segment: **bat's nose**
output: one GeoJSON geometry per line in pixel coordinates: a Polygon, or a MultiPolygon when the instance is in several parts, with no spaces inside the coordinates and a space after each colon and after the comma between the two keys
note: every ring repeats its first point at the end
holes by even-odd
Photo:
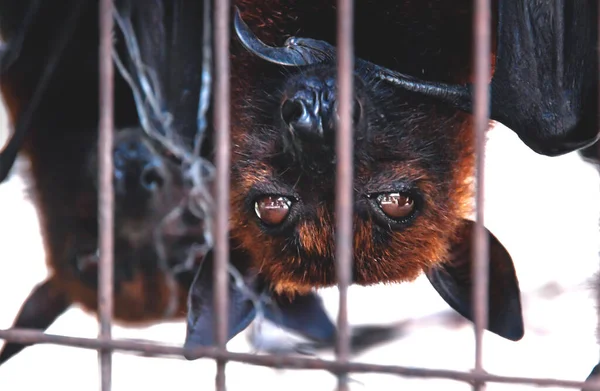
{"type": "MultiPolygon", "coordinates": [[[[315,76],[301,78],[292,89],[288,90],[281,104],[281,117],[284,122],[295,135],[308,140],[315,141],[333,138],[334,131],[337,118],[337,101],[334,78],[322,78],[315,76]]],[[[361,103],[355,98],[353,112],[353,118],[355,125],[361,120],[361,103]]]]}
{"type": "Polygon", "coordinates": [[[114,170],[115,190],[119,193],[152,193],[159,190],[164,185],[164,177],[162,171],[162,160],[157,156],[139,139],[129,139],[118,142],[114,150],[114,170]]]}

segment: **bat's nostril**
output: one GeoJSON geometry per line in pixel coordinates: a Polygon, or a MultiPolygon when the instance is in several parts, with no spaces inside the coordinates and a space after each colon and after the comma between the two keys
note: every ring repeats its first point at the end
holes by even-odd
{"type": "Polygon", "coordinates": [[[362,114],[362,106],[359,100],[358,99],[354,99],[353,104],[353,111],[352,116],[354,125],[357,125],[360,121],[362,114]]]}
{"type": "Polygon", "coordinates": [[[164,179],[159,170],[157,165],[153,163],[149,163],[149,164],[145,166],[141,174],[140,178],[140,182],[142,186],[146,189],[150,191],[155,191],[161,188],[164,183],[164,179]]]}
{"type": "Polygon", "coordinates": [[[307,112],[306,107],[303,101],[299,100],[288,100],[290,99],[284,101],[282,105],[281,110],[282,117],[285,122],[288,126],[295,126],[298,122],[302,121],[302,117],[307,117],[307,112]]]}
{"type": "Polygon", "coordinates": [[[317,105],[315,105],[314,100],[310,101],[305,99],[300,98],[298,99],[291,99],[285,100],[281,107],[281,114],[284,121],[294,133],[302,137],[322,137],[323,130],[321,123],[320,112],[317,105]]]}

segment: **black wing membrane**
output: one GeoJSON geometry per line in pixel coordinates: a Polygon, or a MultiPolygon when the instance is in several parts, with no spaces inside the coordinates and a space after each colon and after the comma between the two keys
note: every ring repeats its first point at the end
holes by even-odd
{"type": "Polygon", "coordinates": [[[507,1],[501,0],[499,11],[497,64],[492,82],[492,117],[515,131],[528,146],[538,153],[553,156],[571,152],[591,144],[598,139],[598,83],[597,28],[598,0],[507,1]]]}
{"type": "MultiPolygon", "coordinates": [[[[41,283],[33,289],[29,296],[27,297],[14,322],[13,327],[18,328],[22,328],[35,329],[44,331],[61,315],[66,311],[71,304],[69,300],[61,291],[56,288],[58,282],[50,279],[41,283]]],[[[4,363],[24,349],[27,345],[11,342],[7,342],[0,351],[0,366],[4,363]]]]}
{"type": "Polygon", "coordinates": [[[38,66],[26,63],[28,59],[43,64],[43,69],[29,72],[30,77],[34,78],[35,87],[30,91],[25,107],[14,120],[14,131],[5,146],[0,152],[0,184],[7,178],[14,164],[15,160],[47,90],[49,84],[52,80],[63,53],[74,37],[74,33],[84,9],[90,5],[90,0],[72,1],[70,7],[55,7],[56,19],[55,23],[58,28],[43,30],[48,27],[47,22],[39,23],[41,28],[35,25],[41,17],[48,19],[48,8],[55,5],[43,4],[40,0],[20,1],[1,0],[0,5],[0,32],[7,41],[0,52],[0,84],[5,85],[4,79],[18,78],[23,69],[38,66]],[[50,49],[43,54],[39,53],[39,49],[33,40],[39,39],[40,34],[46,34],[50,49]]]}
{"type": "Polygon", "coordinates": [[[138,102],[138,111],[143,125],[146,120],[158,132],[180,147],[190,152],[197,133],[199,105],[207,106],[206,102],[200,102],[201,89],[210,87],[210,76],[208,80],[208,86],[203,85],[203,77],[212,65],[203,48],[204,27],[203,22],[205,1],[122,0],[119,4],[117,12],[117,23],[120,28],[120,35],[128,48],[128,72],[136,89],[140,92],[143,102],[138,102]]]}

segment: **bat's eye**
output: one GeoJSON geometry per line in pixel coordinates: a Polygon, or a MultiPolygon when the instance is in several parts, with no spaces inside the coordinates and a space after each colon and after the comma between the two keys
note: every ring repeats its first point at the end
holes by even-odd
{"type": "Polygon", "coordinates": [[[384,193],[377,196],[377,203],[380,208],[387,217],[394,220],[403,220],[410,217],[415,212],[415,202],[413,198],[407,194],[405,194],[398,192],[393,192],[391,193],[384,193]]]}
{"type": "Polygon", "coordinates": [[[255,203],[255,212],[259,219],[264,223],[271,226],[274,226],[282,224],[288,216],[292,205],[292,201],[290,198],[282,196],[266,196],[258,199],[255,203]]]}

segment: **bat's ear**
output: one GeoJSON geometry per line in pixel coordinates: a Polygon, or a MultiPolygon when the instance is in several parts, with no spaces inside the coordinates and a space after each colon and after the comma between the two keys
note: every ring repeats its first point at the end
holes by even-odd
{"type": "MultiPolygon", "coordinates": [[[[21,307],[13,326],[17,328],[27,328],[45,331],[60,315],[64,313],[71,304],[66,295],[57,288],[58,284],[52,278],[43,282],[34,288],[21,307]]],[[[13,343],[6,343],[0,355],[0,365],[7,361],[29,345],[13,343]]]]}
{"type": "MultiPolygon", "coordinates": [[[[214,332],[216,308],[214,306],[213,277],[213,254],[211,250],[202,262],[189,291],[186,338],[184,346],[187,350],[202,346],[214,346],[214,332]]],[[[228,282],[229,295],[228,300],[228,315],[227,342],[249,326],[256,316],[256,311],[250,295],[239,289],[230,275],[228,282]]],[[[245,282],[248,292],[255,293],[255,283],[250,278],[245,282]]]]}
{"type": "MultiPolygon", "coordinates": [[[[489,316],[487,329],[492,332],[504,338],[514,341],[520,340],[524,334],[524,329],[519,285],[512,259],[508,252],[495,236],[490,231],[486,229],[489,240],[489,285],[488,292],[489,296],[488,307],[489,316]]],[[[474,321],[472,295],[474,283],[472,276],[472,269],[473,259],[471,253],[471,248],[475,222],[464,219],[457,238],[450,251],[449,259],[444,263],[426,271],[426,276],[439,294],[452,308],[469,320],[474,321]]]]}

